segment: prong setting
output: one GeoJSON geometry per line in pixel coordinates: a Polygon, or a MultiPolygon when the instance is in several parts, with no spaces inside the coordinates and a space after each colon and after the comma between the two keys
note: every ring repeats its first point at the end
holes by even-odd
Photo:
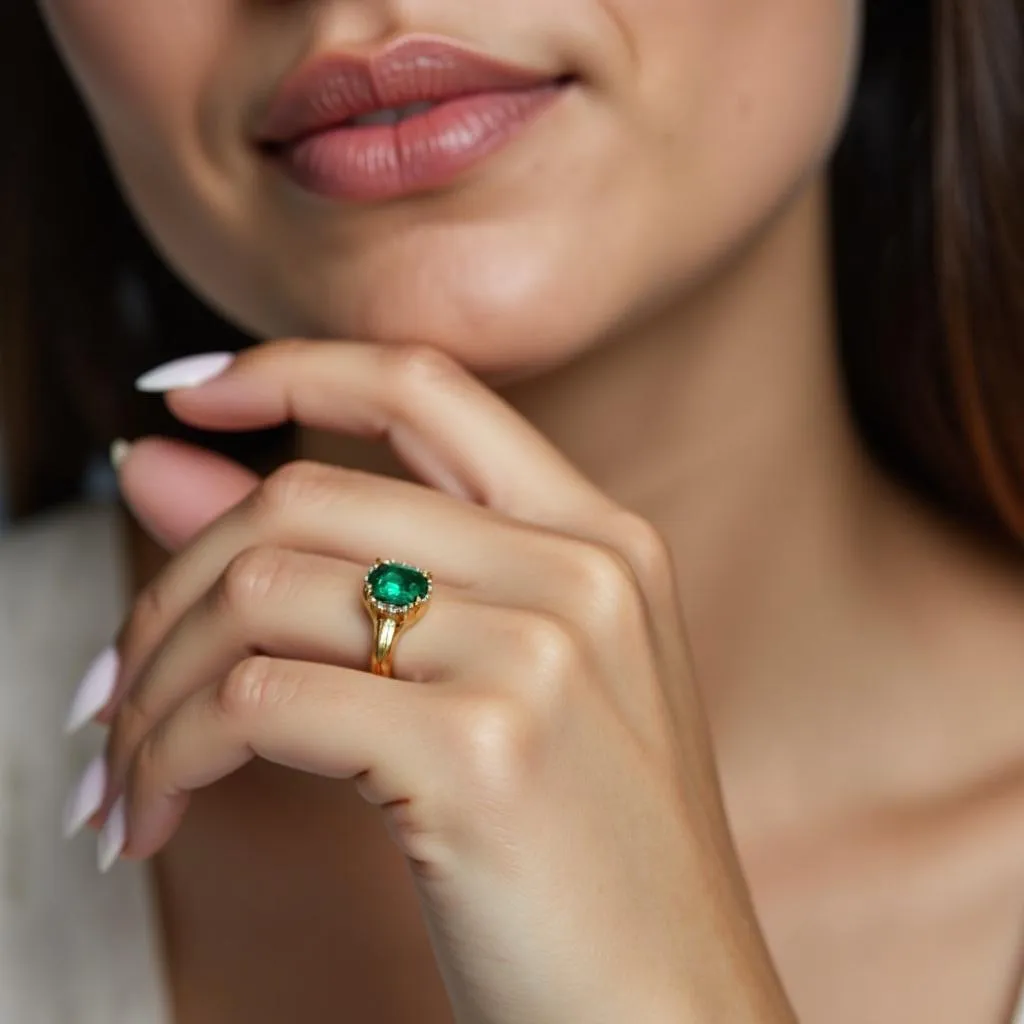
{"type": "Polygon", "coordinates": [[[386,616],[400,623],[405,622],[419,613],[432,594],[432,573],[398,560],[377,558],[364,577],[363,597],[365,605],[377,616],[386,616]]]}

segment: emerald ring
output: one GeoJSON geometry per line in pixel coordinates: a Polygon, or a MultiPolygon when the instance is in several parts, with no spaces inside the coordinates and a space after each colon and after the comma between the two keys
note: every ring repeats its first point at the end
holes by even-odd
{"type": "Polygon", "coordinates": [[[432,577],[430,572],[402,562],[378,558],[364,577],[363,601],[371,617],[374,633],[369,670],[376,675],[391,676],[395,642],[400,632],[418,620],[426,611],[432,592],[432,577]]]}

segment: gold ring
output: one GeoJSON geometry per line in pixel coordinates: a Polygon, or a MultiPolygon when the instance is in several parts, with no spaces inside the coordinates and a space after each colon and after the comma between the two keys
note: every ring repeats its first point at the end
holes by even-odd
{"type": "Polygon", "coordinates": [[[372,620],[374,633],[369,670],[374,674],[391,677],[392,673],[393,651],[394,643],[403,629],[417,621],[425,612],[432,593],[432,578],[431,573],[402,562],[378,558],[364,577],[363,600],[372,620]]]}

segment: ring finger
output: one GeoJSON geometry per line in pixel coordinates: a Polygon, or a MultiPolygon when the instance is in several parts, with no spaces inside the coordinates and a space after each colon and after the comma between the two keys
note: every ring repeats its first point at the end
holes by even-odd
{"type": "MultiPolygon", "coordinates": [[[[372,625],[361,600],[365,568],[341,559],[267,546],[250,549],[234,560],[217,582],[180,618],[146,664],[119,707],[107,744],[108,775],[115,783],[121,779],[135,749],[154,724],[195,691],[227,675],[238,662],[255,653],[366,670],[372,641],[372,625]]],[[[521,658],[525,632],[535,638],[538,614],[480,603],[459,589],[434,584],[424,622],[407,628],[395,643],[394,675],[409,681],[428,682],[445,678],[486,678],[496,664],[507,668],[521,658]]],[[[105,807],[115,794],[111,785],[105,807]]]]}

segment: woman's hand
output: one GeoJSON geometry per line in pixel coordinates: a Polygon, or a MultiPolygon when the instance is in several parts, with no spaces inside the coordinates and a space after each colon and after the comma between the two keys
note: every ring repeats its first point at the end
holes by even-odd
{"type": "Polygon", "coordinates": [[[605,497],[519,415],[458,365],[432,349],[289,340],[255,346],[207,385],[169,393],[168,404],[181,421],[209,429],[248,430],[292,420],[325,431],[385,436],[426,486],[303,461],[288,464],[261,481],[210,453],[161,441],[141,442],[123,467],[123,492],[153,533],[180,551],[139,596],[118,640],[120,669],[116,692],[100,719],[109,723],[107,794],[98,820],[127,813],[126,856],[150,857],[170,839],[186,810],[188,796],[258,757],[324,776],[353,780],[408,860],[455,1016],[462,1024],[641,1024],[793,1020],[761,939],[726,826],[704,715],[691,674],[669,554],[655,530],[605,497]],[[435,587],[424,618],[398,637],[393,679],[368,673],[372,626],[361,599],[363,575],[378,555],[430,569],[435,587]],[[220,508],[194,511],[188,524],[148,500],[145,480],[163,458],[181,469],[155,485],[218,493],[220,508]]]}

